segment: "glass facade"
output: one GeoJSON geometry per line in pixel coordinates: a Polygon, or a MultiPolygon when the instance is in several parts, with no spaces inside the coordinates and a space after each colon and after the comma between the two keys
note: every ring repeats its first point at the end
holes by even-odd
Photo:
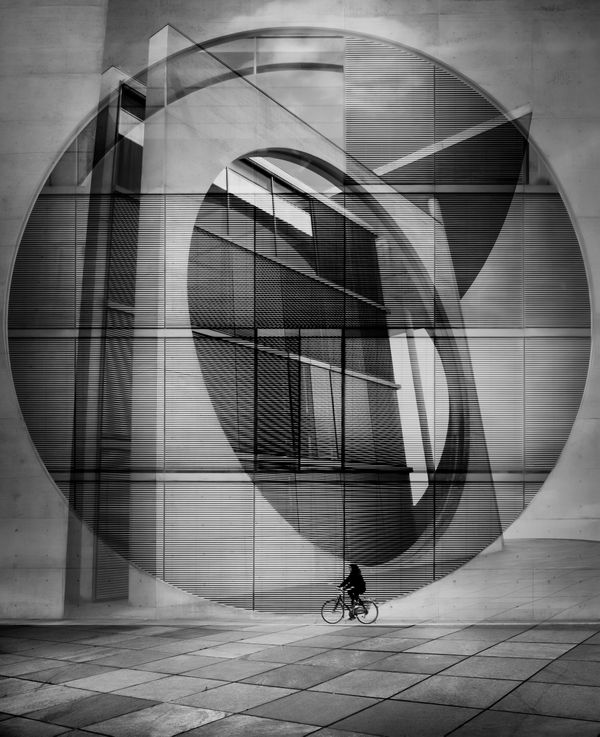
{"type": "Polygon", "coordinates": [[[497,539],[528,503],[556,461],[578,408],[589,358],[589,303],[583,262],[565,207],[527,134],[527,111],[502,112],[464,81],[416,53],[366,37],[288,31],[235,37],[178,51],[119,87],[61,157],[33,209],[15,267],[10,297],[10,349],[15,385],[31,435],[45,464],[96,542],[86,548],[74,526],[69,537],[71,600],[127,598],[135,566],[193,594],[242,607],[276,611],[313,610],[350,562],[360,563],[371,595],[390,599],[445,575],[497,539]]]}

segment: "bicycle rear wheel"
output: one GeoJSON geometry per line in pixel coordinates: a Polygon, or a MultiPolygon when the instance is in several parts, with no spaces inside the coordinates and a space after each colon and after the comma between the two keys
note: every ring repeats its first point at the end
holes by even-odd
{"type": "Polygon", "coordinates": [[[321,609],[321,615],[324,621],[331,624],[339,622],[343,616],[343,606],[339,599],[330,599],[324,603],[321,609]]]}
{"type": "Polygon", "coordinates": [[[355,610],[355,615],[359,622],[365,624],[369,624],[375,622],[378,616],[378,608],[374,601],[368,600],[361,600],[361,603],[358,604],[355,610]]]}

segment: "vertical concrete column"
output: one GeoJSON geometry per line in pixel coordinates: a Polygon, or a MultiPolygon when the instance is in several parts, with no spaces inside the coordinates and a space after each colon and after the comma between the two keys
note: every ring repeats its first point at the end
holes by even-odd
{"type": "MultiPolygon", "coordinates": [[[[133,355],[132,418],[132,476],[130,492],[130,552],[132,562],[159,577],[164,576],[164,548],[163,529],[165,494],[165,468],[167,368],[167,330],[169,323],[166,312],[167,266],[177,249],[177,244],[168,243],[167,225],[170,191],[167,184],[168,152],[168,116],[167,112],[168,74],[168,56],[190,46],[190,40],[166,26],[149,39],[146,108],[136,271],[135,320],[133,355]]],[[[155,606],[162,587],[157,580],[155,587],[145,578],[132,572],[129,579],[129,599],[132,604],[155,606]]],[[[184,229],[189,242],[192,224],[186,223],[184,229]]],[[[190,209],[188,219],[196,214],[190,209]]],[[[188,271],[185,261],[184,274],[188,271]]]]}
{"type": "Polygon", "coordinates": [[[0,617],[60,617],[63,611],[67,536],[67,503],[46,471],[32,443],[22,417],[13,386],[7,346],[7,308],[11,273],[19,242],[34,200],[60,152],[71,140],[80,124],[93,112],[98,100],[107,0],[45,4],[24,0],[3,7],[0,34],[0,92],[3,102],[0,124],[0,194],[3,204],[0,215],[0,387],[0,552],[0,617]]]}
{"type": "MultiPolygon", "coordinates": [[[[150,39],[146,88],[146,114],[140,200],[137,255],[132,380],[131,478],[129,509],[129,547],[132,562],[157,576],[162,576],[162,526],[160,518],[163,507],[164,487],[164,395],[165,373],[164,357],[165,225],[165,121],[162,112],[166,104],[167,56],[168,39],[165,28],[150,39]]],[[[129,600],[133,604],[155,605],[153,587],[148,585],[142,590],[139,577],[129,573],[129,600]]]]}

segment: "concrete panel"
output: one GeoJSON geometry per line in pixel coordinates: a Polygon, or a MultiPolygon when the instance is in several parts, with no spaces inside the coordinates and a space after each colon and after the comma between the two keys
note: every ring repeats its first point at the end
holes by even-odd
{"type": "Polygon", "coordinates": [[[43,68],[46,74],[72,74],[75,69],[78,74],[96,73],[101,57],[104,34],[105,3],[101,0],[82,3],[24,3],[3,9],[3,23],[0,37],[3,53],[2,74],[14,74],[20,77],[28,73],[38,73],[43,68]],[[24,41],[35,52],[23,55],[24,41]],[[36,5],[34,10],[23,12],[31,5],[36,5]]]}
{"type": "MultiPolygon", "coordinates": [[[[598,169],[600,165],[600,143],[598,133],[600,111],[594,116],[585,116],[575,108],[571,115],[535,115],[531,131],[532,138],[539,146],[544,155],[549,159],[561,190],[564,194],[572,216],[576,218],[597,216],[598,205],[597,190],[598,169]]],[[[597,272],[589,275],[592,279],[598,278],[597,272]]]]}
{"type": "Polygon", "coordinates": [[[63,616],[63,597],[65,578],[64,567],[52,567],[44,568],[40,566],[40,562],[36,560],[36,566],[31,568],[0,568],[0,588],[2,592],[1,613],[2,618],[14,618],[55,619],[63,616]]]}
{"type": "Polygon", "coordinates": [[[2,303],[0,326],[0,344],[3,348],[0,363],[0,384],[3,388],[0,403],[0,504],[2,519],[0,541],[0,617],[61,617],[63,609],[67,521],[67,504],[42,465],[23,422],[14,391],[6,350],[6,320],[7,286],[19,239],[34,198],[63,146],[73,135],[74,131],[92,111],[98,100],[100,64],[107,2],[25,2],[3,2],[0,38],[0,85],[3,103],[0,119],[0,244],[2,303]]]}

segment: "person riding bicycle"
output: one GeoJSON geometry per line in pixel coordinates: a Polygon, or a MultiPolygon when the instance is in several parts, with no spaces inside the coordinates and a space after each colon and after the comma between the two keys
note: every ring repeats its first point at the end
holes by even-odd
{"type": "Polygon", "coordinates": [[[351,600],[350,615],[351,619],[355,617],[354,611],[358,600],[361,594],[365,593],[366,589],[366,585],[360,569],[357,564],[350,564],[350,573],[342,582],[338,587],[346,590],[349,595],[351,600]]]}

